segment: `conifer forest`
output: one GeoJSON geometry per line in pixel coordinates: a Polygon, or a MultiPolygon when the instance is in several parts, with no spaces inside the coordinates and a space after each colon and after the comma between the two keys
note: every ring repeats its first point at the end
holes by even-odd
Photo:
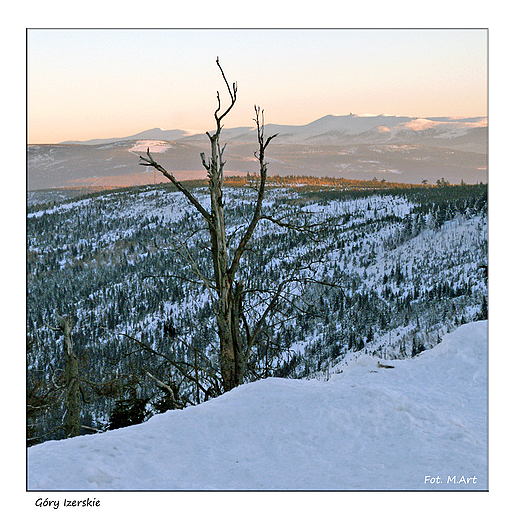
{"type": "MultiPolygon", "coordinates": [[[[87,434],[143,422],[153,415],[201,403],[223,393],[213,299],[210,290],[210,239],[201,216],[173,185],[159,184],[84,193],[56,189],[29,193],[27,203],[27,444],[31,445],[69,435],[66,418],[70,413],[65,395],[71,365],[76,371],[80,434],[87,434]]],[[[404,186],[378,182],[345,184],[322,179],[273,177],[268,181],[260,220],[242,258],[237,280],[244,281],[242,330],[258,330],[248,355],[245,383],[267,377],[324,379],[364,351],[386,360],[413,357],[437,344],[444,334],[464,323],[487,318],[487,284],[488,228],[487,185],[450,185],[443,180],[435,186],[404,186]]],[[[223,195],[229,253],[253,215],[258,179],[250,176],[227,180],[223,195]]],[[[208,206],[209,191],[204,182],[192,182],[189,188],[199,202],[208,206]]]]}

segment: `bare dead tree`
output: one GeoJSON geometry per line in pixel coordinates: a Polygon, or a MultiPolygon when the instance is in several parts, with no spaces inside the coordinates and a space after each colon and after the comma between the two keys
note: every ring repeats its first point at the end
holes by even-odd
{"type": "MultiPolygon", "coordinates": [[[[236,103],[237,87],[236,83],[229,85],[218,58],[216,62],[229,93],[230,101],[229,107],[222,111],[220,93],[217,91],[217,107],[214,114],[217,129],[211,134],[207,132],[211,146],[211,156],[208,161],[202,152],[201,159],[208,176],[211,207],[209,212],[191,192],[178,181],[173,174],[157,163],[147,148],[147,157],[140,156],[140,164],[153,167],[171,181],[203,218],[207,226],[210,237],[212,268],[212,279],[201,275],[202,281],[213,296],[213,304],[219,340],[219,359],[222,382],[224,391],[229,391],[243,382],[247,363],[253,344],[263,325],[265,317],[257,322],[251,331],[243,315],[243,302],[244,292],[243,281],[236,279],[241,260],[260,220],[267,178],[267,164],[265,160],[265,151],[275,135],[264,138],[264,111],[255,105],[255,120],[257,127],[258,150],[255,155],[259,162],[259,185],[255,202],[253,215],[231,256],[229,252],[223,196],[224,168],[225,163],[223,157],[225,146],[220,146],[220,137],[223,126],[222,122],[236,103]],[[244,339],[244,328],[248,329],[244,339]]],[[[270,305],[265,314],[270,313],[274,305],[270,305]]],[[[278,297],[270,301],[276,302],[278,297]]]]}
{"type": "MultiPolygon", "coordinates": [[[[71,316],[62,316],[56,312],[55,318],[57,326],[45,324],[47,328],[63,336],[63,355],[64,369],[50,367],[40,370],[28,369],[27,394],[26,398],[27,410],[27,440],[28,446],[47,439],[59,432],[61,436],[64,429],[65,437],[74,437],[86,430],[97,432],[102,430],[81,423],[81,418],[83,403],[89,403],[87,396],[92,391],[95,395],[114,399],[122,393],[127,374],[100,382],[84,379],[84,357],[79,357],[74,348],[72,335],[73,323],[71,316]]],[[[35,338],[28,338],[28,352],[32,349],[35,342],[35,338]]]]}
{"type": "MultiPolygon", "coordinates": [[[[210,141],[211,156],[208,160],[204,153],[199,154],[209,180],[210,208],[205,208],[192,192],[176,179],[175,175],[156,162],[148,149],[146,156],[140,156],[140,165],[151,166],[164,175],[186,198],[203,220],[209,236],[210,273],[206,275],[185,242],[175,237],[176,246],[171,248],[184,262],[203,285],[209,292],[216,323],[219,347],[219,367],[223,391],[228,391],[244,382],[246,375],[249,379],[256,377],[255,369],[249,376],[249,360],[255,368],[257,347],[263,342],[270,343],[265,329],[271,330],[273,323],[280,323],[290,319],[285,308],[305,313],[310,304],[299,306],[308,285],[315,283],[314,275],[323,255],[323,247],[314,248],[303,258],[297,258],[287,273],[282,273],[272,286],[262,287],[254,280],[246,280],[243,258],[251,254],[260,254],[252,249],[252,244],[258,224],[266,222],[285,232],[297,232],[305,234],[312,243],[323,241],[324,231],[337,224],[338,217],[325,218],[320,221],[308,212],[295,210],[283,215],[267,215],[263,210],[268,173],[265,153],[270,143],[277,135],[265,136],[264,111],[258,106],[254,107],[257,132],[257,149],[254,154],[259,165],[259,173],[253,177],[254,202],[249,220],[231,233],[227,232],[224,205],[224,157],[225,145],[221,146],[220,141],[223,120],[236,103],[237,83],[230,85],[217,57],[216,62],[230,97],[229,107],[222,112],[220,93],[217,91],[217,105],[214,115],[216,126],[215,132],[206,134],[210,141]]],[[[264,364],[266,373],[270,365],[267,360],[264,364]]],[[[270,348],[265,348],[265,353],[271,352],[270,348]]],[[[193,236],[200,230],[196,227],[193,236]]]]}
{"type": "Polygon", "coordinates": [[[81,426],[80,420],[81,402],[81,395],[79,373],[79,361],[73,347],[72,332],[73,325],[70,317],[56,314],[56,320],[59,327],[50,327],[52,330],[62,332],[64,340],[64,357],[65,361],[64,378],[64,386],[66,398],[66,412],[64,420],[64,427],[67,437],[73,437],[79,435],[81,426]]]}

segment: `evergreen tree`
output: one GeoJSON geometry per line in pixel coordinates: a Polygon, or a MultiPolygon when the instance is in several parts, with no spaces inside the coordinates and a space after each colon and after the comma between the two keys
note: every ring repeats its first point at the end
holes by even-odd
{"type": "Polygon", "coordinates": [[[476,321],[487,320],[488,318],[488,307],[487,300],[485,296],[484,297],[483,295],[482,300],[481,308],[479,312],[476,316],[476,321]]]}
{"type": "Polygon", "coordinates": [[[144,422],[148,414],[146,407],[149,400],[148,398],[138,398],[134,389],[128,397],[117,400],[115,406],[110,415],[109,424],[109,430],[112,430],[137,424],[144,422]]]}

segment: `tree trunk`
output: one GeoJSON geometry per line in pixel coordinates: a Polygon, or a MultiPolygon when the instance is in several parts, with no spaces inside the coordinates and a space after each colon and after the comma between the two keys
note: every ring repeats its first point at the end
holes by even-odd
{"type": "Polygon", "coordinates": [[[71,334],[72,327],[69,318],[58,316],[58,321],[64,336],[65,374],[66,402],[67,407],[64,425],[67,437],[73,437],[79,435],[80,429],[80,398],[79,375],[79,364],[77,356],[74,351],[71,334]]]}
{"type": "Polygon", "coordinates": [[[210,137],[212,144],[210,167],[209,171],[211,200],[211,215],[210,230],[215,283],[217,298],[215,313],[217,321],[220,344],[220,366],[224,391],[228,391],[241,384],[242,378],[237,367],[240,363],[241,357],[241,341],[240,322],[241,300],[241,286],[237,283],[235,289],[233,276],[230,272],[227,244],[223,198],[223,169],[222,152],[219,147],[219,132],[210,137]]]}
{"type": "Polygon", "coordinates": [[[217,313],[217,318],[218,332],[220,343],[220,364],[224,391],[228,391],[243,383],[246,365],[245,358],[243,351],[243,346],[241,324],[242,298],[242,284],[238,282],[234,286],[230,286],[224,294],[224,300],[219,300],[219,309],[217,313]]]}

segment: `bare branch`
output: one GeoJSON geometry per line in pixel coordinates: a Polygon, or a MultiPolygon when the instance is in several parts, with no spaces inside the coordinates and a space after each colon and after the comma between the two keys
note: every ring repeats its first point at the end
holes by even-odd
{"type": "Polygon", "coordinates": [[[184,255],[179,248],[175,251],[185,260],[199,277],[202,281],[210,293],[211,299],[213,299],[212,290],[215,289],[213,282],[202,273],[198,265],[187,247],[183,242],[179,240],[183,250],[186,251],[184,255]]]}
{"type": "MultiPolygon", "coordinates": [[[[210,172],[210,165],[206,163],[205,156],[204,152],[201,152],[200,155],[202,163],[205,169],[206,169],[209,175],[210,172]]],[[[208,134],[209,138],[210,137],[209,134],[208,134]]]]}
{"type": "Polygon", "coordinates": [[[155,161],[150,153],[149,148],[147,148],[147,158],[140,156],[140,165],[153,167],[160,172],[173,183],[173,184],[179,191],[185,195],[188,200],[202,215],[209,225],[211,225],[211,216],[200,203],[196,197],[179,181],[175,178],[176,177],[155,161]]]}
{"type": "MultiPolygon", "coordinates": [[[[183,376],[196,384],[199,384],[197,380],[186,371],[181,365],[181,364],[192,367],[188,364],[183,362],[180,363],[173,360],[168,356],[156,350],[137,339],[122,332],[115,332],[118,334],[136,343],[145,351],[153,355],[161,357],[165,359],[168,363],[179,371],[183,376]]],[[[205,392],[204,388],[200,387],[202,391],[205,392]]]]}
{"type": "Polygon", "coordinates": [[[175,408],[177,407],[177,403],[174,391],[171,387],[157,378],[148,371],[146,371],[146,374],[153,380],[162,388],[166,390],[167,390],[170,395],[172,400],[173,406],[175,408]]]}
{"type": "Polygon", "coordinates": [[[218,113],[221,108],[219,92],[217,92],[218,106],[217,110],[215,112],[215,118],[217,122],[218,126],[218,134],[221,129],[220,123],[223,118],[227,115],[234,105],[236,101],[237,86],[236,82],[234,82],[231,89],[219,61],[219,59],[217,56],[216,63],[219,68],[227,88],[231,99],[230,105],[222,115],[218,117],[218,113]]]}
{"type": "Polygon", "coordinates": [[[276,307],[281,293],[284,287],[288,281],[284,281],[279,284],[275,293],[271,299],[267,307],[254,327],[254,329],[250,335],[247,344],[247,350],[245,354],[245,358],[248,359],[250,352],[255,341],[258,335],[259,335],[268,316],[276,307]]]}
{"type": "Polygon", "coordinates": [[[260,219],[265,191],[267,175],[267,166],[264,160],[264,153],[266,147],[275,135],[267,139],[266,144],[263,141],[263,129],[260,123],[260,113],[263,118],[263,113],[258,106],[255,106],[257,130],[259,149],[260,175],[260,181],[257,199],[255,203],[254,213],[245,233],[241,238],[238,246],[234,254],[232,262],[229,271],[229,276],[230,280],[234,280],[235,274],[239,266],[240,261],[248,243],[249,242],[260,219]]]}
{"type": "MultiPolygon", "coordinates": [[[[215,288],[213,281],[203,274],[193,256],[190,252],[186,243],[186,240],[188,240],[203,229],[195,229],[184,241],[177,238],[175,239],[179,242],[178,246],[171,248],[160,248],[154,241],[154,245],[157,249],[164,250],[168,250],[178,254],[185,262],[194,271],[201,281],[193,280],[189,278],[171,274],[153,275],[147,275],[143,278],[174,278],[193,283],[202,283],[210,291],[211,299],[212,297],[211,290],[215,288]]],[[[201,249],[207,247],[201,245],[201,249]]]]}
{"type": "Polygon", "coordinates": [[[144,275],[142,279],[144,280],[147,279],[155,279],[168,278],[175,279],[194,284],[203,285],[205,283],[201,280],[195,280],[178,275],[168,274],[161,274],[159,275],[144,275]]]}

